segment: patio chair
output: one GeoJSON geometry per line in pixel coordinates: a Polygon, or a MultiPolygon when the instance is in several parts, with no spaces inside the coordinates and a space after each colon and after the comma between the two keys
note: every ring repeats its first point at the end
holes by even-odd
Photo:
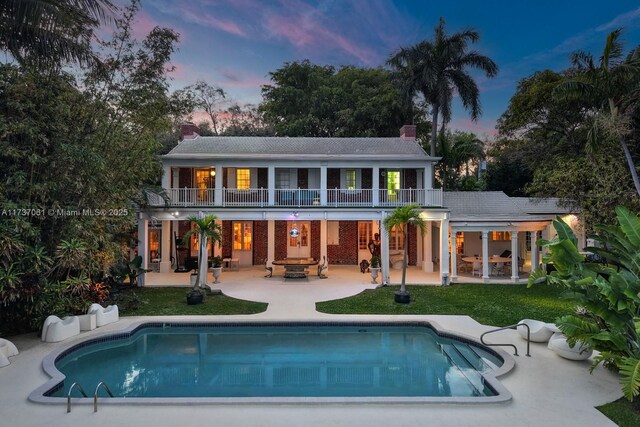
{"type": "Polygon", "coordinates": [[[44,323],[41,337],[42,341],[49,342],[59,342],[76,335],[80,335],[80,324],[77,316],[71,316],[61,319],[54,315],[52,315],[47,317],[44,323]]]}
{"type": "Polygon", "coordinates": [[[459,255],[460,258],[458,258],[456,263],[457,265],[457,270],[460,272],[468,272],[470,265],[468,262],[461,260],[466,256],[464,255],[459,255]]]}
{"type": "MultiPolygon", "coordinates": [[[[525,324],[529,326],[530,334],[530,342],[547,342],[553,334],[555,332],[549,328],[547,323],[541,321],[530,319],[523,319],[517,324],[525,324]]],[[[525,339],[527,338],[527,331],[526,327],[522,326],[518,326],[517,331],[522,338],[525,339]]]]}
{"type": "Polygon", "coordinates": [[[482,275],[482,263],[479,261],[474,261],[472,264],[472,277],[476,275],[476,272],[479,277],[482,275]]]}
{"type": "Polygon", "coordinates": [[[264,267],[266,272],[267,270],[267,274],[263,277],[270,278],[271,278],[273,274],[273,268],[272,266],[268,266],[268,259],[265,259],[264,262],[264,267]]]}
{"type": "Polygon", "coordinates": [[[105,308],[98,304],[93,303],[88,309],[87,314],[96,314],[96,322],[97,328],[111,323],[119,321],[119,311],[117,305],[110,305],[105,308]]]}
{"type": "Polygon", "coordinates": [[[505,263],[503,262],[496,262],[493,268],[493,272],[494,274],[499,276],[501,275],[505,275],[505,263]]]}
{"type": "Polygon", "coordinates": [[[9,357],[18,355],[19,353],[16,347],[12,342],[5,339],[0,338],[0,367],[6,366],[10,364],[9,357]]]}
{"type": "Polygon", "coordinates": [[[591,357],[593,350],[585,344],[579,341],[572,347],[568,344],[566,336],[560,332],[556,332],[551,337],[548,344],[548,348],[553,351],[559,356],[569,360],[582,361],[591,357]]]}

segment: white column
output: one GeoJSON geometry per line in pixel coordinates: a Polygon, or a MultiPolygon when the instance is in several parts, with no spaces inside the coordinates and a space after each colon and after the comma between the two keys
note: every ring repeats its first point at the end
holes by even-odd
{"type": "Polygon", "coordinates": [[[485,282],[489,281],[490,277],[489,274],[489,270],[488,239],[488,231],[481,231],[482,241],[482,261],[483,259],[482,267],[482,277],[485,282]]]}
{"type": "MultiPolygon", "coordinates": [[[[268,205],[271,206],[275,205],[275,166],[273,165],[269,165],[268,168],[268,205]]],[[[272,258],[271,261],[273,260],[272,258]]]]}
{"type": "Polygon", "coordinates": [[[433,187],[432,165],[433,164],[428,164],[430,165],[426,167],[425,166],[423,175],[424,183],[424,188],[427,189],[432,189],[433,187]]]}
{"type": "Polygon", "coordinates": [[[372,206],[379,206],[379,197],[380,191],[379,193],[380,182],[379,177],[380,175],[379,166],[374,166],[372,169],[372,206]]]}
{"type": "MultiPolygon", "coordinates": [[[[145,270],[149,268],[149,257],[148,244],[149,240],[148,231],[148,220],[143,218],[139,218],[138,223],[138,255],[142,257],[142,263],[141,268],[145,270]]],[[[144,286],[145,282],[145,278],[146,274],[142,273],[138,278],[138,282],[139,286],[144,286]]]]}
{"type": "MultiPolygon", "coordinates": [[[[320,262],[323,262],[327,256],[327,220],[321,220],[320,223],[320,262]]],[[[327,273],[329,266],[329,262],[328,258],[326,262],[327,268],[327,273]]]]}
{"type": "Polygon", "coordinates": [[[531,272],[532,272],[538,268],[539,268],[539,264],[538,247],[536,243],[538,239],[538,232],[536,231],[532,231],[531,244],[531,272]]]}
{"type": "Polygon", "coordinates": [[[320,205],[323,206],[327,206],[327,166],[326,164],[322,164],[320,170],[320,205]]]}
{"type": "Polygon", "coordinates": [[[433,264],[432,231],[432,221],[426,221],[425,226],[425,233],[423,237],[423,272],[433,272],[433,264]]]}
{"type": "Polygon", "coordinates": [[[215,191],[214,206],[222,206],[223,198],[222,192],[223,184],[224,173],[223,172],[223,168],[220,164],[216,164],[215,167],[216,174],[215,179],[215,191]]]}
{"type": "Polygon", "coordinates": [[[161,185],[163,189],[168,190],[170,187],[171,171],[171,167],[166,165],[163,165],[163,173],[161,181],[161,185]]]}
{"type": "Polygon", "coordinates": [[[517,282],[519,278],[518,273],[518,259],[519,255],[518,250],[518,233],[515,229],[511,234],[511,253],[512,275],[511,277],[514,282],[517,282]]]}
{"type": "Polygon", "coordinates": [[[161,243],[161,260],[159,265],[159,269],[160,273],[169,273],[171,270],[171,221],[167,220],[162,220],[161,243]]]}
{"type": "Polygon", "coordinates": [[[457,282],[457,267],[456,234],[456,229],[453,227],[451,227],[451,282],[457,282]]]}
{"type": "Polygon", "coordinates": [[[389,247],[389,235],[386,229],[383,224],[385,218],[386,218],[387,213],[382,211],[380,235],[381,239],[381,250],[382,272],[382,283],[390,284],[390,276],[389,247]]]}
{"type": "Polygon", "coordinates": [[[444,277],[445,273],[450,276],[449,265],[449,246],[448,242],[449,238],[449,219],[448,214],[444,214],[447,216],[441,220],[440,251],[440,273],[441,279],[444,277]]]}
{"type": "Polygon", "coordinates": [[[268,266],[272,266],[271,262],[275,260],[275,220],[267,220],[268,225],[267,242],[267,260],[268,266]]]}

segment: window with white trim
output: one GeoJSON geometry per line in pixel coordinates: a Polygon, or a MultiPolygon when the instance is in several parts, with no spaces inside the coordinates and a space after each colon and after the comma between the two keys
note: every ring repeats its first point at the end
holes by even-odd
{"type": "Polygon", "coordinates": [[[251,176],[250,169],[236,169],[236,189],[251,189],[251,176]]]}
{"type": "Polygon", "coordinates": [[[340,244],[339,239],[339,221],[327,221],[327,244],[330,245],[338,245],[340,244]]]}

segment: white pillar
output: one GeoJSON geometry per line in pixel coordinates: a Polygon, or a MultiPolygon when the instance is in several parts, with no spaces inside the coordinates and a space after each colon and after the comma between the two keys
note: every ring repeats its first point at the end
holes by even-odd
{"type": "Polygon", "coordinates": [[[482,258],[483,262],[482,267],[482,277],[485,282],[489,281],[490,277],[489,274],[489,270],[488,239],[488,231],[481,231],[482,241],[482,258]]]}
{"type": "Polygon", "coordinates": [[[216,164],[215,167],[216,174],[215,177],[215,187],[214,206],[222,206],[223,198],[222,190],[223,186],[223,179],[224,177],[223,168],[220,164],[216,164]]]}
{"type": "Polygon", "coordinates": [[[456,234],[456,230],[453,226],[451,229],[451,281],[456,283],[457,279],[457,267],[456,234]]]}
{"type": "Polygon", "coordinates": [[[267,262],[268,266],[272,266],[271,262],[275,259],[275,220],[267,220],[268,225],[267,240],[267,262]]]}
{"type": "Polygon", "coordinates": [[[327,164],[321,164],[320,173],[320,206],[327,206],[327,180],[328,182],[327,173],[327,164]]]}
{"type": "Polygon", "coordinates": [[[161,185],[163,189],[168,190],[170,187],[171,171],[171,167],[166,165],[163,165],[163,173],[161,181],[161,185]]]}
{"type": "Polygon", "coordinates": [[[518,249],[518,233],[515,229],[511,234],[511,253],[512,275],[511,277],[514,282],[518,282],[519,277],[518,274],[518,260],[519,256],[518,249]]]}
{"type": "Polygon", "coordinates": [[[382,283],[390,284],[390,276],[389,247],[389,235],[386,229],[383,224],[387,214],[386,212],[382,212],[380,233],[381,235],[381,250],[382,272],[382,283]]]}
{"type": "Polygon", "coordinates": [[[161,260],[159,266],[159,273],[169,273],[171,270],[171,221],[167,220],[162,220],[161,240],[161,260]]]}
{"type": "Polygon", "coordinates": [[[268,205],[271,206],[275,205],[275,184],[276,186],[275,177],[275,165],[269,165],[268,168],[268,205]]]}
{"type": "Polygon", "coordinates": [[[538,247],[536,243],[538,239],[538,232],[536,231],[532,231],[531,244],[531,272],[539,268],[539,264],[538,247]]]}
{"type": "Polygon", "coordinates": [[[424,168],[423,178],[424,180],[424,188],[427,189],[432,189],[433,187],[432,165],[433,164],[429,164],[428,166],[424,168]]]}
{"type": "Polygon", "coordinates": [[[380,183],[379,178],[380,174],[379,170],[379,166],[374,166],[372,170],[372,206],[375,206],[374,207],[379,205],[379,196],[380,192],[379,191],[380,183]]]}
{"type": "Polygon", "coordinates": [[[447,213],[445,218],[441,219],[440,252],[440,271],[441,281],[445,274],[445,273],[450,276],[449,265],[449,218],[447,213]]]}
{"type": "MultiPolygon", "coordinates": [[[[327,220],[320,220],[320,260],[321,263],[326,259],[327,255],[327,220]]],[[[328,273],[329,259],[326,260],[327,271],[328,273]]]]}
{"type": "Polygon", "coordinates": [[[425,233],[423,237],[423,272],[433,272],[433,254],[432,225],[432,221],[426,221],[425,226],[425,233]]]}
{"type": "MultiPolygon", "coordinates": [[[[143,218],[139,218],[138,223],[138,255],[142,257],[142,262],[141,269],[147,270],[149,266],[149,255],[148,250],[149,246],[148,225],[148,220],[143,218]]],[[[146,274],[143,273],[138,276],[138,282],[139,286],[144,286],[145,282],[145,278],[146,274]]]]}

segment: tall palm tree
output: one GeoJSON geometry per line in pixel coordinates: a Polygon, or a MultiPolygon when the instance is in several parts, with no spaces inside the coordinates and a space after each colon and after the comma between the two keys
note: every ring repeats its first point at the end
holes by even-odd
{"type": "Polygon", "coordinates": [[[0,5],[0,50],[8,52],[21,64],[32,61],[37,64],[67,62],[77,62],[84,63],[91,62],[94,58],[89,45],[93,33],[93,29],[104,23],[109,22],[115,7],[110,0],[1,0],[0,5]]]}
{"type": "Polygon", "coordinates": [[[201,218],[194,216],[187,218],[194,226],[185,235],[183,239],[183,243],[188,245],[190,237],[195,234],[198,236],[198,267],[197,278],[194,286],[194,290],[206,283],[206,277],[203,279],[200,274],[203,269],[203,265],[206,265],[208,261],[207,252],[207,243],[210,239],[213,247],[217,243],[222,244],[222,228],[216,221],[217,217],[214,215],[209,215],[201,218]]]}
{"type": "Polygon", "coordinates": [[[618,139],[629,168],[636,191],[640,197],[640,180],[626,140],[632,131],[630,124],[633,116],[640,101],[640,45],[631,51],[625,58],[623,52],[623,46],[620,39],[622,32],[620,28],[608,34],[601,58],[596,62],[591,54],[583,52],[576,52],[571,55],[572,64],[578,75],[574,78],[559,85],[554,91],[554,95],[562,99],[585,99],[593,101],[598,109],[596,119],[589,138],[590,147],[594,146],[601,134],[606,133],[618,139]]]}
{"type": "Polygon", "coordinates": [[[447,122],[451,119],[451,105],[454,89],[458,93],[465,109],[469,112],[472,119],[476,120],[482,114],[477,84],[467,71],[468,68],[475,68],[484,72],[487,77],[494,77],[498,73],[498,68],[494,61],[474,50],[468,51],[469,44],[477,42],[480,34],[475,30],[467,29],[450,35],[446,35],[444,18],[440,18],[440,23],[435,29],[433,40],[425,40],[412,47],[402,48],[391,56],[387,63],[395,68],[401,79],[409,79],[402,86],[403,91],[409,91],[411,98],[420,93],[431,107],[432,118],[430,156],[436,156],[436,140],[439,115],[447,122]]]}
{"type": "Polygon", "coordinates": [[[397,208],[386,217],[382,223],[388,233],[395,227],[399,232],[403,233],[404,237],[403,265],[401,287],[400,291],[396,293],[396,301],[409,302],[409,294],[405,289],[408,248],[408,234],[407,229],[409,225],[416,226],[424,235],[425,225],[420,216],[419,206],[415,205],[410,205],[397,208]]]}
{"type": "Polygon", "coordinates": [[[461,171],[464,167],[467,178],[469,175],[469,163],[481,160],[485,158],[484,147],[484,143],[472,134],[459,132],[453,133],[442,131],[439,140],[439,144],[437,154],[443,158],[437,166],[439,173],[443,189],[451,189],[455,187],[461,171]]]}

